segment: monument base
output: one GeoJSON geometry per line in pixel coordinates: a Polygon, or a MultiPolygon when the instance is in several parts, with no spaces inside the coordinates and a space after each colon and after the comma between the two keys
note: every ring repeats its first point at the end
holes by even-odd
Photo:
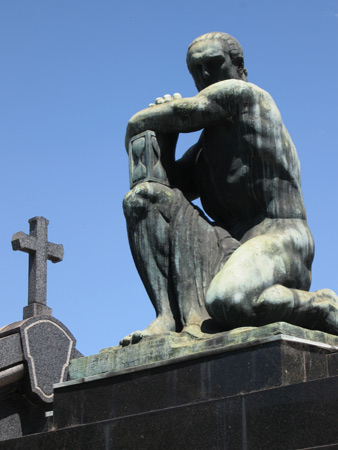
{"type": "MultiPolygon", "coordinates": [[[[209,344],[201,341],[199,345],[210,348],[173,359],[155,361],[152,353],[150,364],[121,369],[74,380],[57,385],[54,396],[54,421],[51,431],[0,442],[0,450],[22,450],[27,448],[84,450],[88,449],[121,450],[244,450],[273,450],[338,449],[338,344],[338,337],[323,335],[324,342],[316,342],[295,336],[300,332],[298,328],[283,324],[274,324],[270,330],[274,329],[275,334],[232,345],[217,346],[215,340],[225,339],[221,336],[209,338],[209,344]],[[288,335],[276,331],[288,328],[288,335]]],[[[134,345],[134,351],[143,355],[154,346],[154,340],[134,345]]],[[[259,332],[267,333],[267,328],[259,332]]]]}

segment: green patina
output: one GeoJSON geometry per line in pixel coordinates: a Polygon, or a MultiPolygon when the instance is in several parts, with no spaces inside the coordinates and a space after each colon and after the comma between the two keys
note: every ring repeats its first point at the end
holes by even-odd
{"type": "Polygon", "coordinates": [[[105,348],[97,354],[72,360],[69,367],[69,379],[74,380],[107,373],[112,375],[126,369],[145,368],[149,365],[164,362],[169,364],[173,359],[187,357],[197,358],[206,352],[211,351],[229,352],[236,349],[240,345],[259,345],[275,338],[276,336],[302,339],[312,341],[314,345],[323,344],[338,348],[338,337],[318,331],[309,330],[282,322],[278,322],[261,327],[247,327],[220,333],[211,336],[207,334],[199,333],[195,335],[184,333],[169,333],[165,335],[144,339],[138,344],[125,347],[120,346],[105,348]]]}

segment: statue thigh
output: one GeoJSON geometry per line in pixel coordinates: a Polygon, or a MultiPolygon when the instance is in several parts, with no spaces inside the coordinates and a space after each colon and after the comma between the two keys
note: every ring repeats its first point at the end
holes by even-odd
{"type": "Polygon", "coordinates": [[[264,290],[276,284],[296,289],[309,290],[311,280],[311,266],[313,254],[313,244],[312,237],[305,223],[299,220],[287,221],[279,221],[279,227],[271,230],[267,233],[252,238],[241,245],[231,256],[214,278],[211,283],[206,295],[206,308],[211,317],[227,329],[231,329],[242,326],[251,326],[256,324],[255,304],[264,290]]]}
{"type": "Polygon", "coordinates": [[[197,321],[199,317],[208,317],[205,307],[205,295],[211,281],[215,275],[238,247],[240,243],[231,237],[227,231],[209,221],[201,210],[186,199],[182,191],[156,183],[143,182],[136,186],[124,198],[124,210],[127,221],[129,240],[134,260],[142,280],[157,312],[162,309],[163,299],[169,295],[172,311],[177,309],[180,319],[181,327],[197,321]],[[168,295],[163,295],[166,290],[168,295]]]}

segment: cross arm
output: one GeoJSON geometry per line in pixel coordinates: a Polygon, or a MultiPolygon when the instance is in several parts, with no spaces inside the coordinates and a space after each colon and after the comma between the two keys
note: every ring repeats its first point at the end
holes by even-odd
{"type": "Polygon", "coordinates": [[[17,251],[18,250],[28,253],[33,253],[37,248],[37,242],[35,237],[28,235],[21,231],[14,234],[11,241],[13,250],[17,251]]]}
{"type": "Polygon", "coordinates": [[[47,247],[47,258],[53,263],[61,262],[63,259],[64,253],[64,249],[62,244],[56,244],[48,242],[47,247]]]}

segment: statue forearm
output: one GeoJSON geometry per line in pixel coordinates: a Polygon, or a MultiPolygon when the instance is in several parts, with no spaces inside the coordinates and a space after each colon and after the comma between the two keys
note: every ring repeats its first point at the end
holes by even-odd
{"type": "Polygon", "coordinates": [[[141,111],[136,114],[130,119],[127,127],[125,143],[127,150],[130,138],[146,130],[151,130],[163,134],[177,134],[181,132],[186,132],[195,131],[198,129],[189,124],[185,118],[188,104],[192,103],[192,99],[179,99],[163,104],[154,106],[141,111]]]}
{"type": "Polygon", "coordinates": [[[243,101],[251,99],[254,91],[259,88],[249,83],[238,80],[228,80],[211,85],[203,90],[194,97],[178,99],[148,108],[139,112],[132,117],[128,124],[126,136],[126,147],[130,138],[135,135],[148,129],[157,132],[165,134],[193,132],[209,126],[213,126],[239,113],[239,108],[243,105],[243,101]]]}

